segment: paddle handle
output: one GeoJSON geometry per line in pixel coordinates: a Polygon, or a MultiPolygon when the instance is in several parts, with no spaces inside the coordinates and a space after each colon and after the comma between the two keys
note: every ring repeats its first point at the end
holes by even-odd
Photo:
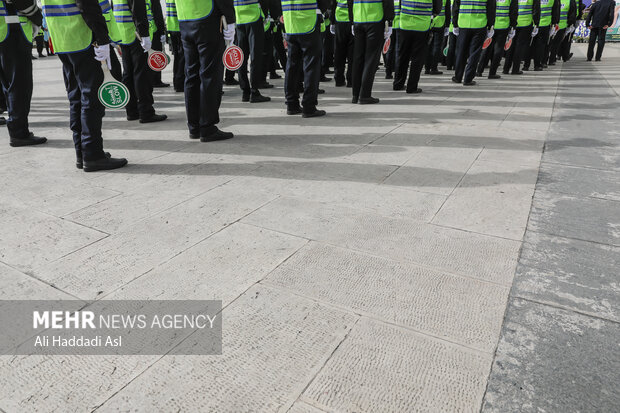
{"type": "Polygon", "coordinates": [[[109,68],[108,67],[106,62],[104,60],[101,64],[104,76],[103,84],[104,83],[111,81],[115,81],[115,80],[112,75],[109,68]]]}

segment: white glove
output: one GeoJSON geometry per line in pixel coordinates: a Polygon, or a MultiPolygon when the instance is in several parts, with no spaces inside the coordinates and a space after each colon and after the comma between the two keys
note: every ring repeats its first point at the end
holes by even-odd
{"type": "Polygon", "coordinates": [[[160,36],[160,39],[162,46],[166,44],[167,36],[165,34],[160,36]]]}
{"type": "Polygon", "coordinates": [[[557,32],[557,27],[558,26],[554,25],[551,27],[550,34],[550,38],[553,38],[557,32]]]}
{"type": "Polygon", "coordinates": [[[143,37],[140,42],[141,45],[144,51],[147,52],[152,49],[152,42],[150,38],[150,37],[146,36],[148,37],[143,37]]]}
{"type": "Polygon", "coordinates": [[[95,59],[100,62],[106,62],[108,69],[111,69],[110,50],[110,46],[111,45],[107,44],[106,45],[96,46],[94,48],[95,55],[95,59]]]}
{"type": "Polygon", "coordinates": [[[487,38],[492,38],[494,34],[494,29],[492,26],[487,32],[487,38]]]}
{"type": "Polygon", "coordinates": [[[225,41],[227,45],[231,45],[232,44],[234,40],[236,27],[235,23],[229,23],[231,24],[227,24],[226,28],[223,31],[223,36],[225,41]]]}
{"type": "Polygon", "coordinates": [[[531,37],[535,37],[538,33],[539,30],[537,26],[534,26],[533,31],[532,29],[531,37]]]}
{"type": "Polygon", "coordinates": [[[453,34],[456,36],[460,35],[459,34],[459,29],[458,27],[454,27],[453,30],[453,34]]]}
{"type": "Polygon", "coordinates": [[[335,25],[331,24],[333,25],[330,25],[330,33],[333,35],[335,35],[336,31],[335,25]]]}
{"type": "Polygon", "coordinates": [[[448,36],[450,31],[449,28],[445,28],[444,31],[444,37],[448,36]]]}
{"type": "Polygon", "coordinates": [[[354,37],[355,35],[355,33],[354,26],[352,23],[351,28],[351,33],[354,37]]]}
{"type": "Polygon", "coordinates": [[[385,29],[384,34],[384,40],[386,40],[391,37],[392,32],[392,28],[391,26],[387,26],[385,29]]]}
{"type": "Polygon", "coordinates": [[[516,34],[516,30],[513,28],[511,28],[507,37],[507,40],[510,40],[514,38],[516,34]]]}
{"type": "Polygon", "coordinates": [[[567,33],[569,34],[575,31],[575,27],[576,26],[572,25],[568,28],[567,33]]]}

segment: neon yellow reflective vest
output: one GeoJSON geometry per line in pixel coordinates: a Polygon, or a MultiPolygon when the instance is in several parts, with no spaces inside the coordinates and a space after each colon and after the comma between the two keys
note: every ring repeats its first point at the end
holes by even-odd
{"type": "MultiPolygon", "coordinates": [[[[355,23],[364,23],[379,22],[383,20],[383,5],[382,0],[353,0],[353,15],[355,23]]],[[[402,8],[402,0],[401,2],[401,10],[402,8]]]]}
{"type": "Polygon", "coordinates": [[[541,0],[541,12],[539,24],[540,27],[549,26],[551,25],[552,15],[552,9],[555,3],[555,0],[541,0]]]}
{"type": "Polygon", "coordinates": [[[495,29],[507,29],[510,25],[510,18],[509,14],[511,1],[517,1],[515,0],[497,0],[496,7],[496,18],[494,26],[495,29]]]}
{"type": "Polygon", "coordinates": [[[236,18],[236,25],[253,23],[257,21],[261,18],[262,10],[258,0],[235,0],[233,1],[236,18]]]}
{"type": "Polygon", "coordinates": [[[432,16],[432,0],[419,0],[415,1],[409,0],[401,0],[400,5],[400,29],[410,31],[427,31],[430,29],[432,16]]]}
{"type": "Polygon", "coordinates": [[[348,7],[347,1],[345,0],[337,0],[336,6],[335,19],[336,22],[349,22],[348,7]]]}
{"type": "Polygon", "coordinates": [[[462,28],[468,28],[475,29],[487,27],[486,6],[486,0],[462,0],[460,4],[458,19],[458,26],[462,28]]]}
{"type": "Polygon", "coordinates": [[[282,9],[285,29],[288,34],[306,34],[314,31],[317,23],[317,16],[316,11],[318,7],[316,0],[282,0],[282,9]]]}
{"type": "Polygon", "coordinates": [[[178,19],[180,22],[187,21],[192,21],[201,20],[211,15],[213,8],[213,4],[212,0],[176,0],[177,9],[178,15],[178,19]]]}
{"type": "Polygon", "coordinates": [[[92,32],[85,22],[74,0],[42,0],[43,12],[47,21],[48,29],[53,42],[55,52],[60,54],[76,52],[85,50],[89,48],[93,40],[92,32]]]}
{"type": "Polygon", "coordinates": [[[518,10],[517,27],[525,27],[531,25],[533,22],[533,0],[518,0],[518,10]]]}
{"type": "Polygon", "coordinates": [[[113,6],[113,12],[114,16],[120,36],[120,43],[124,45],[129,45],[136,41],[136,27],[134,23],[131,11],[128,4],[127,0],[115,0],[113,6]]]}
{"type": "Polygon", "coordinates": [[[116,43],[120,43],[121,39],[121,36],[114,17],[112,12],[112,8],[108,0],[103,0],[99,2],[108,30],[109,36],[112,42],[116,43]]]}
{"type": "Polygon", "coordinates": [[[180,30],[176,4],[174,0],[166,0],[166,24],[168,32],[179,32],[180,30]]]}
{"type": "MultiPolygon", "coordinates": [[[[0,0],[0,43],[4,42],[8,35],[9,30],[9,26],[6,22],[6,17],[8,17],[8,13],[5,7],[4,0],[0,0]]],[[[22,31],[27,41],[31,43],[33,40],[32,31],[32,22],[24,16],[17,17],[21,26],[22,31]]]]}
{"type": "Polygon", "coordinates": [[[560,13],[560,19],[558,25],[559,29],[566,29],[567,27],[567,20],[568,14],[570,7],[570,0],[561,0],[560,13]]]}
{"type": "Polygon", "coordinates": [[[395,29],[400,29],[400,15],[401,13],[400,0],[394,0],[394,14],[395,14],[392,26],[394,30],[395,29]]]}
{"type": "Polygon", "coordinates": [[[432,23],[432,28],[443,28],[445,24],[446,17],[445,16],[445,12],[447,4],[447,0],[443,0],[441,11],[435,18],[432,23]]]}

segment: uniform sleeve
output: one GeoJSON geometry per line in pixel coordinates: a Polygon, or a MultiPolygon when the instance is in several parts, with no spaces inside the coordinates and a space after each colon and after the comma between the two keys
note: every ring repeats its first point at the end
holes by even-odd
{"type": "Polygon", "coordinates": [[[166,30],[165,19],[164,21],[163,13],[161,5],[161,2],[157,0],[154,0],[151,2],[152,6],[152,11],[155,23],[158,31],[154,34],[160,36],[165,34],[166,30]]]}
{"type": "Polygon", "coordinates": [[[42,15],[40,9],[34,0],[13,0],[12,4],[16,11],[21,15],[26,17],[36,25],[41,27],[42,23],[42,15]]]}
{"type": "Polygon", "coordinates": [[[451,23],[451,15],[452,17],[451,8],[451,0],[447,0],[445,7],[445,19],[444,28],[449,28],[449,27],[451,23]]]}
{"type": "Polygon", "coordinates": [[[588,14],[588,16],[586,20],[586,26],[590,26],[593,16],[595,12],[596,8],[598,2],[591,5],[590,10],[588,14]]]}
{"type": "Polygon", "coordinates": [[[390,25],[393,20],[395,15],[394,10],[394,1],[392,0],[383,0],[383,7],[384,19],[388,21],[390,25]]]}
{"type": "Polygon", "coordinates": [[[347,0],[348,12],[349,16],[349,20],[352,24],[354,22],[353,13],[353,0],[347,0]]]}
{"type": "Polygon", "coordinates": [[[576,8],[577,6],[575,0],[570,0],[569,11],[568,10],[567,21],[567,25],[570,26],[575,24],[576,20],[576,8]]]}
{"type": "Polygon", "coordinates": [[[226,18],[227,23],[236,23],[236,17],[234,9],[233,0],[214,0],[215,7],[219,10],[220,14],[226,18]]]}
{"type": "MultiPolygon", "coordinates": [[[[516,0],[512,0],[509,7],[509,15],[510,27],[516,28],[515,27],[517,26],[518,14],[518,1],[516,0]]],[[[561,0],[557,0],[558,2],[561,0]]]]}
{"type": "Polygon", "coordinates": [[[541,5],[540,0],[534,0],[532,8],[533,8],[532,11],[533,23],[535,26],[539,26],[540,22],[541,10],[541,5]]]}
{"type": "Polygon", "coordinates": [[[327,14],[330,8],[330,0],[319,0],[318,2],[318,6],[320,10],[324,15],[327,14]]]}
{"type": "Polygon", "coordinates": [[[552,9],[552,13],[551,24],[554,25],[558,24],[560,19],[560,13],[561,1],[559,0],[555,0],[552,9]]]}
{"type": "Polygon", "coordinates": [[[432,11],[433,16],[436,16],[440,14],[443,7],[443,0],[433,0],[433,4],[432,11]]]}
{"type": "Polygon", "coordinates": [[[495,24],[496,14],[496,0],[487,0],[486,6],[487,26],[489,28],[495,24]]]}
{"type": "Polygon", "coordinates": [[[128,0],[128,5],[131,11],[134,24],[136,26],[136,30],[140,37],[147,37],[150,35],[148,17],[147,19],[146,5],[145,0],[128,0]]]}
{"type": "Polygon", "coordinates": [[[609,10],[608,14],[607,25],[610,26],[613,24],[614,19],[615,9],[616,3],[613,1],[610,2],[609,10]]]}
{"type": "Polygon", "coordinates": [[[454,0],[454,4],[452,6],[452,23],[455,28],[458,28],[458,20],[460,4],[460,0],[454,0]]]}
{"type": "Polygon", "coordinates": [[[95,40],[98,45],[104,45],[110,43],[107,26],[103,16],[101,7],[97,0],[75,0],[76,5],[87,25],[94,34],[95,40]]]}

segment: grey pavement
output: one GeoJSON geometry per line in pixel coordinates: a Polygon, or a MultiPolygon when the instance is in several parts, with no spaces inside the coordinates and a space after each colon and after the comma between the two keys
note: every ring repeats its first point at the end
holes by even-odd
{"type": "Polygon", "coordinates": [[[270,104],[242,104],[239,88],[225,87],[220,126],[235,133],[234,140],[206,144],[188,140],[182,96],[169,90],[156,90],[156,108],[171,118],[162,124],[127,123],[123,112],[108,111],[104,120],[105,147],[114,155],[128,157],[130,166],[114,172],[87,174],[75,169],[60,67],[56,57],[36,60],[31,128],[50,139],[46,146],[23,149],[0,145],[0,299],[216,299],[224,302],[223,355],[215,356],[0,356],[0,411],[107,411],[324,412],[620,411],[620,121],[617,117],[620,87],[620,46],[608,45],[603,64],[585,63],[582,45],[575,45],[575,60],[546,71],[492,81],[481,79],[479,87],[467,88],[451,83],[448,76],[422,76],[423,95],[394,92],[379,72],[374,93],[381,105],[350,105],[350,90],[326,82],[318,105],[329,113],[324,119],[285,116],[282,79],[265,92],[274,99],[270,104]]]}

